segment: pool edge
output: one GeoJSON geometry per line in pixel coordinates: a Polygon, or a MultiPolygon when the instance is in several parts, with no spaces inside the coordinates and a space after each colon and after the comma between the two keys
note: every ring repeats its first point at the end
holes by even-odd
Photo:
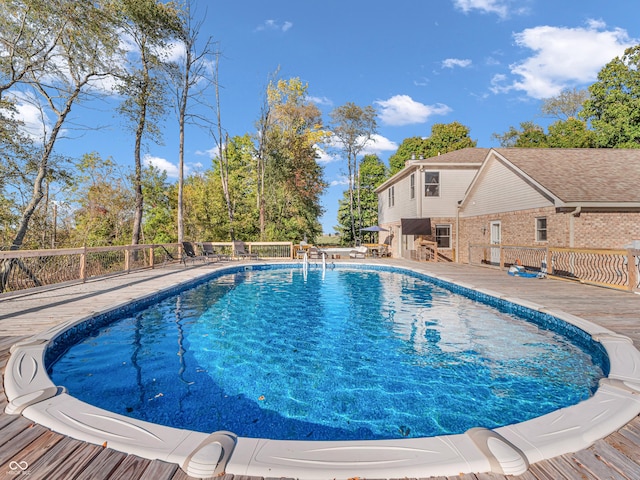
{"type": "MultiPolygon", "coordinates": [[[[206,434],[150,424],[102,410],[75,399],[56,387],[46,375],[44,357],[47,344],[63,332],[88,318],[83,318],[62,324],[16,345],[7,364],[5,376],[5,389],[11,414],[21,413],[27,418],[66,435],[133,454],[146,458],[163,460],[178,464],[191,476],[211,476],[222,469],[235,474],[267,476],[292,476],[305,479],[365,476],[418,477],[489,471],[519,475],[522,463],[509,450],[520,450],[529,464],[584,448],[600,438],[614,432],[640,413],[640,354],[628,338],[576,316],[459,282],[414,268],[388,265],[395,269],[411,271],[551,315],[586,332],[606,349],[610,364],[609,374],[594,396],[580,403],[525,422],[492,430],[498,438],[488,435],[485,445],[478,445],[466,434],[415,439],[363,441],[313,442],[237,438],[233,446],[222,438],[213,440],[206,434]],[[79,417],[101,419],[96,426],[77,419],[79,417]],[[352,454],[357,451],[361,457],[355,462],[352,454]]],[[[209,273],[190,282],[196,283],[213,274],[209,273]]],[[[232,270],[239,267],[233,265],[216,271],[232,270]]],[[[357,262],[358,267],[370,265],[357,262]]]]}

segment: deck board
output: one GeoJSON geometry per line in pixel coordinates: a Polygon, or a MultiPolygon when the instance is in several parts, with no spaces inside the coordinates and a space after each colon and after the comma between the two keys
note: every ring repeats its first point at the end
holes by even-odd
{"type": "MultiPolygon", "coordinates": [[[[135,480],[186,480],[190,479],[177,465],[159,461],[151,461],[59,435],[20,416],[12,416],[0,413],[0,479],[9,474],[13,479],[16,473],[8,472],[10,461],[27,461],[29,477],[33,479],[62,480],[74,479],[135,480]]],[[[0,370],[4,370],[9,354],[9,348],[16,342],[79,315],[86,315],[120,302],[207,272],[210,265],[201,267],[161,269],[134,274],[6,299],[0,299],[0,370]]],[[[451,264],[418,264],[406,261],[396,261],[397,266],[419,267],[426,272],[506,295],[574,314],[630,337],[640,347],[640,295],[563,281],[514,278],[493,269],[451,264]]],[[[480,473],[449,477],[430,477],[429,480],[563,480],[588,479],[637,480],[640,476],[640,418],[636,418],[618,431],[582,451],[533,464],[525,474],[517,477],[491,473],[480,473]]],[[[255,480],[260,477],[226,474],[217,478],[224,480],[255,480]]],[[[0,407],[4,410],[7,401],[0,385],[0,407]]]]}

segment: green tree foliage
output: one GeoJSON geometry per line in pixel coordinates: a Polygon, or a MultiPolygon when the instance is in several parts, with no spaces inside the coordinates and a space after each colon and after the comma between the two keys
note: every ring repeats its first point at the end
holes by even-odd
{"type": "Polygon", "coordinates": [[[332,122],[332,133],[342,153],[346,156],[348,176],[349,213],[351,233],[351,238],[356,238],[359,233],[359,221],[361,205],[360,192],[358,178],[358,168],[357,157],[370,142],[372,137],[377,131],[376,111],[371,105],[363,108],[350,102],[333,110],[330,114],[332,122]]]}
{"type": "Polygon", "coordinates": [[[547,140],[548,146],[552,148],[592,148],[596,147],[596,141],[595,132],[588,129],[584,121],[572,117],[565,120],[558,120],[548,127],[547,140]]]}
{"type": "Polygon", "coordinates": [[[458,122],[453,122],[448,124],[434,124],[431,130],[431,134],[428,138],[412,137],[404,140],[394,155],[389,158],[390,174],[393,175],[404,168],[408,160],[422,158],[428,158],[453,151],[476,146],[477,142],[469,137],[470,129],[458,122]]]}
{"type": "MultiPolygon", "coordinates": [[[[356,213],[356,223],[364,228],[378,224],[378,199],[375,189],[386,180],[388,173],[387,169],[383,161],[381,161],[377,155],[365,155],[358,165],[359,174],[359,187],[361,198],[361,205],[360,214],[356,213]]],[[[349,206],[349,192],[345,191],[342,199],[340,200],[338,214],[338,227],[335,229],[341,233],[341,243],[344,245],[352,245],[359,239],[360,235],[354,237],[351,228],[349,206]]],[[[372,235],[363,231],[363,239],[368,240],[373,240],[372,235]]]]}
{"type": "Polygon", "coordinates": [[[242,240],[257,240],[259,236],[257,196],[257,178],[254,146],[249,134],[241,137],[233,137],[226,143],[224,153],[227,163],[221,163],[214,159],[212,168],[197,177],[189,177],[186,183],[185,194],[185,218],[190,220],[185,228],[185,234],[191,238],[201,238],[209,240],[231,241],[230,232],[234,232],[242,240]],[[228,169],[229,199],[233,210],[232,221],[228,215],[227,205],[220,172],[221,166],[228,169]],[[229,225],[233,220],[233,226],[229,225]]]}
{"type": "Polygon", "coordinates": [[[520,129],[511,126],[507,132],[501,135],[496,133],[493,134],[493,138],[499,141],[502,147],[535,148],[544,148],[548,147],[546,134],[544,128],[530,121],[520,123],[520,129]]]}
{"type": "Polygon", "coordinates": [[[270,241],[299,239],[305,237],[314,238],[322,232],[318,219],[322,212],[320,198],[327,185],[323,179],[323,169],[318,163],[316,145],[322,142],[328,136],[323,127],[321,112],[307,97],[308,85],[301,82],[298,77],[287,80],[271,81],[267,89],[268,115],[263,116],[262,136],[259,140],[259,154],[258,181],[264,225],[261,232],[261,239],[270,241]]]}
{"type": "MultiPolygon", "coordinates": [[[[18,100],[30,103],[40,114],[42,125],[40,132],[31,136],[34,147],[25,154],[26,170],[35,172],[29,179],[32,188],[30,198],[24,202],[18,224],[10,248],[15,249],[22,247],[31,223],[45,194],[46,186],[51,178],[54,147],[74,105],[86,96],[92,84],[110,74],[114,69],[110,61],[118,47],[119,37],[104,2],[87,0],[47,2],[36,0],[0,2],[0,97],[4,107],[16,104],[18,100]]],[[[3,112],[0,132],[15,131],[16,123],[3,112]]],[[[12,144],[6,143],[2,146],[15,150],[15,138],[12,144]]]]}
{"type": "Polygon", "coordinates": [[[142,220],[144,208],[141,150],[146,136],[159,143],[161,139],[159,126],[164,117],[169,104],[165,60],[162,55],[169,41],[178,37],[182,32],[182,25],[178,13],[171,4],[166,4],[156,0],[118,0],[116,4],[120,19],[119,25],[134,43],[137,50],[134,56],[131,52],[123,58],[125,67],[118,75],[120,82],[117,89],[124,98],[119,110],[134,128],[135,136],[134,156],[135,176],[135,214],[132,235],[132,244],[139,243],[142,230],[142,220]]]}
{"type": "Polygon", "coordinates": [[[145,206],[143,218],[143,231],[145,243],[171,243],[177,241],[176,217],[171,204],[171,191],[170,186],[167,181],[167,173],[153,166],[149,166],[143,169],[143,177],[142,182],[145,201],[145,206]]]}
{"type": "Polygon", "coordinates": [[[76,228],[69,242],[73,245],[102,246],[106,244],[122,245],[127,243],[130,237],[133,214],[133,191],[126,174],[120,172],[113,159],[102,159],[97,153],[93,152],[82,156],[75,164],[76,174],[74,178],[74,183],[69,193],[71,202],[78,207],[75,211],[74,220],[76,228]]]}
{"type": "Polygon", "coordinates": [[[595,133],[597,147],[620,148],[640,148],[640,44],[626,50],[622,57],[616,57],[599,72],[597,81],[589,87],[590,98],[585,101],[581,117],[589,122],[595,133]]]}
{"type": "Polygon", "coordinates": [[[509,131],[503,134],[493,134],[493,138],[497,139],[502,147],[533,148],[592,148],[596,146],[594,132],[588,129],[584,121],[574,118],[570,118],[566,120],[559,120],[550,125],[547,133],[542,126],[529,121],[520,123],[520,129],[511,126],[509,131]]]}

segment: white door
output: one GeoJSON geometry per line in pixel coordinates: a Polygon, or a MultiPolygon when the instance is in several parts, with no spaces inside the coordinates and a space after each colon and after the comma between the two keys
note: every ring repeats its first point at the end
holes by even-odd
{"type": "Polygon", "coordinates": [[[492,221],[490,225],[491,229],[491,245],[498,245],[491,248],[491,265],[500,265],[500,250],[499,246],[501,243],[501,225],[500,221],[492,221]]]}

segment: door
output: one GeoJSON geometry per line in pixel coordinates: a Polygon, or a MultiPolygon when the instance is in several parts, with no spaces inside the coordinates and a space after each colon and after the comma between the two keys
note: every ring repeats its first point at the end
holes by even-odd
{"type": "Polygon", "coordinates": [[[492,221],[490,225],[491,237],[491,246],[492,244],[491,253],[491,264],[500,266],[500,250],[499,246],[501,243],[501,225],[500,221],[492,221]],[[496,245],[495,247],[492,245],[496,245]]]}

